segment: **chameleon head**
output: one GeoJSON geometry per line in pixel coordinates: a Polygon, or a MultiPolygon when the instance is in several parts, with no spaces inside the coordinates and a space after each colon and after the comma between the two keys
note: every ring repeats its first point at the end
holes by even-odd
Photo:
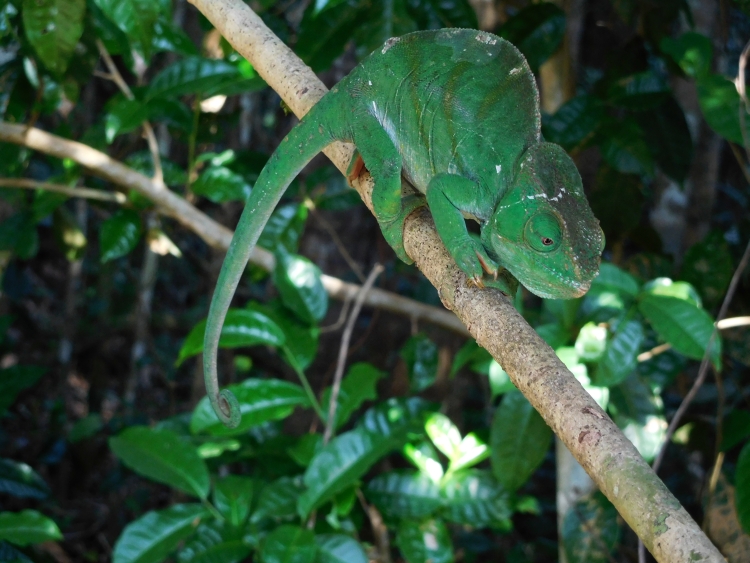
{"type": "Polygon", "coordinates": [[[517,161],[512,185],[498,204],[489,223],[484,228],[482,234],[483,244],[497,255],[502,266],[506,268],[525,286],[535,294],[545,298],[564,299],[579,297],[587,291],[593,279],[598,273],[601,253],[604,247],[604,235],[585,198],[581,178],[572,160],[562,148],[555,144],[543,142],[529,147],[517,161]]]}

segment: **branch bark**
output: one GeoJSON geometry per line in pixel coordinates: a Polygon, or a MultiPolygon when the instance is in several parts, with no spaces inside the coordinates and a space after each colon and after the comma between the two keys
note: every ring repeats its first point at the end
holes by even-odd
{"type": "MultiPolygon", "coordinates": [[[[437,235],[429,212],[423,207],[408,217],[404,227],[405,250],[438,291],[444,305],[460,318],[480,345],[487,349],[508,373],[516,386],[522,391],[643,541],[658,561],[674,563],[695,560],[718,562],[725,560],[612,421],[593,400],[550,348],[525,321],[507,298],[498,291],[469,287],[466,277],[456,266],[437,235]]],[[[327,91],[311,70],[265,26],[258,16],[240,0],[190,0],[252,65],[299,118],[327,91]]],[[[345,171],[351,158],[352,147],[338,143],[324,151],[339,169],[345,171]]],[[[364,177],[354,185],[367,206],[371,208],[372,180],[364,177]]]]}

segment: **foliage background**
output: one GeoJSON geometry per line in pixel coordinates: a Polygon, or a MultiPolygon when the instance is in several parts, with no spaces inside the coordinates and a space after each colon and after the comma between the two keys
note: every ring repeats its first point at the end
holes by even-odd
{"type": "MultiPolygon", "coordinates": [[[[206,410],[199,364],[200,328],[222,257],[131,191],[105,202],[40,190],[0,189],[2,428],[0,559],[158,561],[172,553],[180,560],[357,560],[365,557],[447,560],[546,561],[563,545],[570,560],[634,560],[635,541],[606,500],[593,494],[582,498],[561,524],[555,519],[556,463],[549,430],[483,351],[446,330],[367,308],[357,318],[337,421],[342,433],[326,450],[319,445],[324,426],[294,373],[303,369],[324,409],[336,361],[341,303],[329,302],[317,281],[319,271],[358,283],[377,261],[387,266],[378,286],[439,306],[436,292],[415,270],[395,261],[372,218],[322,157],[291,188],[263,242],[280,264],[271,276],[254,267],[239,293],[221,372],[237,383],[246,418],[240,434],[227,436],[206,410]],[[315,506],[314,532],[304,528],[315,506]]],[[[744,3],[594,1],[553,4],[340,0],[305,2],[251,2],[269,26],[333,86],[364,55],[389,37],[420,29],[452,25],[490,29],[517,43],[538,73],[545,112],[544,135],[573,153],[608,241],[603,272],[590,296],[577,302],[544,302],[522,293],[517,306],[609,411],[648,460],[655,456],[667,426],[695,377],[715,316],[750,234],[742,113],[733,78],[750,24],[744,3]],[[673,349],[646,359],[643,355],[666,341],[673,349]]],[[[13,0],[0,9],[0,108],[4,121],[31,124],[89,145],[157,178],[224,224],[232,225],[265,160],[292,124],[278,98],[186,2],[13,0]],[[130,91],[119,88],[101,52],[111,54],[130,91]],[[149,140],[157,144],[161,162],[155,168],[149,140]]],[[[744,325],[722,331],[722,349],[712,355],[721,373],[703,386],[667,453],[661,477],[724,551],[746,547],[750,516],[748,330],[744,325]],[[726,505],[739,520],[717,518],[726,505]]],[[[111,192],[113,188],[75,165],[2,142],[0,175],[111,192]]],[[[727,317],[748,315],[747,270],[727,317]]]]}

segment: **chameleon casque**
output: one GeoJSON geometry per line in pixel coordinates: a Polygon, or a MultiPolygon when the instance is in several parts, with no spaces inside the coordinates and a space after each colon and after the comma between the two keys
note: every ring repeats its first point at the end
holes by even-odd
{"type": "Polygon", "coordinates": [[[438,234],[461,270],[478,286],[493,286],[512,296],[519,282],[540,297],[566,299],[584,295],[597,273],[605,239],[584,195],[581,178],[572,160],[560,146],[542,141],[538,90],[535,79],[523,55],[510,43],[489,33],[464,28],[417,32],[391,39],[365,59],[311,109],[282,142],[263,169],[246,204],[222,268],[210,308],[204,340],[204,371],[209,398],[218,416],[228,427],[239,424],[239,405],[230,391],[219,392],[217,377],[217,349],[221,329],[234,292],[260,234],[288,185],[311,159],[333,141],[354,142],[361,158],[354,158],[349,177],[356,176],[362,162],[374,179],[372,198],[374,213],[386,239],[402,260],[411,263],[403,248],[403,221],[418,205],[429,205],[438,234]],[[424,197],[402,196],[401,175],[424,197]],[[481,228],[479,240],[468,233],[465,218],[477,219],[481,228]]]}

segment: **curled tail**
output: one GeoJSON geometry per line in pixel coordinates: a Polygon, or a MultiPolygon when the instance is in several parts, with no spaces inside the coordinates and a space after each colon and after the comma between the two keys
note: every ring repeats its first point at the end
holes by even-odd
{"type": "Polygon", "coordinates": [[[241,416],[238,400],[229,390],[218,391],[217,359],[219,338],[226,315],[244,269],[262,231],[283,194],[291,182],[310,160],[335,140],[327,127],[320,126],[332,115],[326,110],[335,106],[335,95],[329,94],[319,101],[287,136],[273,154],[262,171],[247,201],[223,263],[210,306],[205,332],[203,357],[205,385],[211,404],[219,419],[230,428],[238,427],[241,416]]]}

